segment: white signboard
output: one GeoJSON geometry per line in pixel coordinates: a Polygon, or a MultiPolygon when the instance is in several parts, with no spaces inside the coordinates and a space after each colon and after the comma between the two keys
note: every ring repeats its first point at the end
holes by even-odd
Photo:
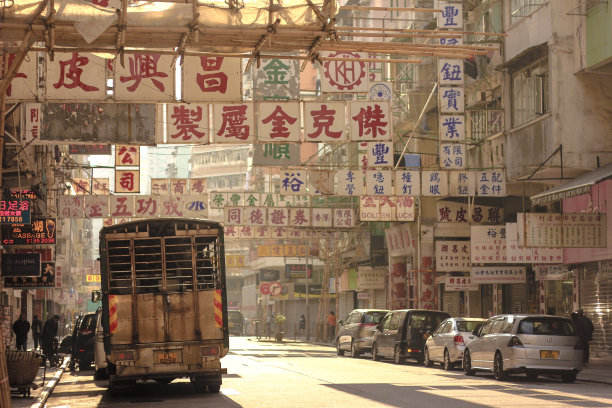
{"type": "Polygon", "coordinates": [[[389,253],[391,257],[400,256],[406,256],[412,254],[414,250],[413,242],[409,224],[400,224],[395,226],[385,229],[385,237],[389,253]]]}
{"type": "Polygon", "coordinates": [[[174,101],[174,70],[172,66],[172,56],[168,55],[152,54],[125,54],[125,67],[121,66],[119,59],[115,59],[114,67],[115,77],[113,82],[116,101],[165,101],[170,102],[174,101]]]}
{"type": "Polygon", "coordinates": [[[31,143],[40,137],[41,126],[42,120],[42,105],[39,103],[27,103],[24,110],[25,114],[25,127],[24,140],[26,144],[31,143]]]}
{"type": "Polygon", "coordinates": [[[79,100],[87,101],[92,100],[104,100],[106,97],[106,60],[89,53],[83,53],[73,52],[71,53],[55,53],[54,61],[47,59],[46,64],[47,68],[46,83],[46,99],[79,100]]]}
{"type": "Polygon", "coordinates": [[[186,195],[184,198],[184,203],[183,212],[186,217],[195,218],[204,218],[208,217],[208,195],[191,194],[193,195],[186,195]]]}
{"type": "Polygon", "coordinates": [[[543,266],[539,265],[535,267],[536,276],[535,274],[535,279],[539,281],[560,281],[567,280],[571,279],[571,277],[568,265],[549,265],[543,266]]]}
{"type": "Polygon", "coordinates": [[[312,226],[315,227],[324,227],[322,228],[332,227],[332,208],[312,208],[312,226]]]}
{"type": "Polygon", "coordinates": [[[58,205],[58,214],[63,218],[82,218],[84,215],[84,196],[73,196],[63,195],[59,196],[58,205]]]}
{"type": "Polygon", "coordinates": [[[444,286],[445,291],[478,291],[478,284],[473,282],[470,277],[454,276],[446,276],[445,279],[445,288],[444,286]]]}
{"type": "Polygon", "coordinates": [[[446,169],[462,169],[466,167],[467,153],[465,145],[457,143],[440,143],[439,151],[440,163],[440,167],[446,169]]]}
{"type": "Polygon", "coordinates": [[[321,85],[322,92],[339,93],[343,93],[368,92],[367,63],[356,59],[367,58],[367,54],[347,51],[335,51],[333,52],[322,52],[320,56],[328,58],[338,58],[342,60],[334,61],[325,61],[322,66],[321,85]]]}
{"type": "Polygon", "coordinates": [[[345,109],[346,105],[342,102],[304,102],[304,142],[342,142],[346,141],[347,137],[345,129],[346,119],[345,109]]]}
{"type": "Polygon", "coordinates": [[[519,236],[517,223],[506,223],[507,263],[518,263],[523,264],[527,263],[538,264],[558,264],[563,262],[563,247],[551,248],[547,248],[519,247],[519,236]]]}
{"type": "Polygon", "coordinates": [[[395,221],[399,221],[410,222],[414,221],[415,217],[415,210],[414,199],[410,196],[395,196],[396,204],[396,210],[395,221]]]}
{"type": "Polygon", "coordinates": [[[295,169],[291,170],[283,171],[280,174],[280,190],[281,194],[292,195],[302,195],[306,194],[307,173],[305,169],[295,169]]]}
{"type": "Polygon", "coordinates": [[[358,277],[357,290],[385,289],[385,271],[381,269],[374,269],[370,267],[357,267],[357,273],[358,277]]]}
{"type": "Polygon", "coordinates": [[[209,140],[209,125],[208,104],[167,104],[167,143],[174,144],[207,144],[209,140]]]}
{"type": "Polygon", "coordinates": [[[493,266],[491,267],[471,267],[471,277],[472,283],[483,284],[507,284],[526,283],[526,268],[523,266],[493,266]]]}
{"type": "MultiPolygon", "coordinates": [[[[16,73],[6,91],[7,100],[35,100],[37,96],[37,64],[36,53],[28,53],[16,73]]],[[[9,53],[4,57],[8,62],[7,71],[13,63],[17,54],[9,53]]],[[[0,62],[0,79],[3,76],[4,60],[0,62]]]]}
{"type": "Polygon", "coordinates": [[[392,170],[366,170],[366,195],[375,195],[388,196],[393,195],[392,183],[392,179],[394,174],[392,170]]]}
{"type": "Polygon", "coordinates": [[[300,142],[300,111],[299,102],[260,102],[258,105],[258,122],[257,135],[258,141],[266,142],[270,141],[279,142],[300,142]]]}
{"type": "Polygon", "coordinates": [[[470,241],[443,241],[437,240],[435,247],[436,271],[470,271],[471,264],[470,261],[470,241]]]}
{"type": "Polygon", "coordinates": [[[585,247],[589,248],[606,247],[606,214],[599,214],[579,213],[575,214],[533,213],[518,213],[518,227],[519,245],[529,247],[585,247]]]}
{"type": "Polygon", "coordinates": [[[487,171],[477,171],[477,193],[479,196],[492,197],[502,197],[506,196],[506,182],[504,170],[491,170],[487,171]]]}
{"type": "Polygon", "coordinates": [[[268,224],[273,227],[284,226],[289,226],[289,208],[282,208],[279,207],[275,208],[268,208],[268,224]]]}
{"type": "Polygon", "coordinates": [[[244,221],[246,225],[257,226],[267,226],[267,213],[266,208],[258,207],[244,207],[244,221]]]}
{"type": "Polygon", "coordinates": [[[109,199],[109,206],[110,216],[115,218],[132,217],[134,216],[134,196],[116,195],[111,195],[109,199]]]}
{"type": "Polygon", "coordinates": [[[450,191],[449,195],[455,197],[470,197],[476,195],[476,172],[470,171],[449,171],[450,187],[450,191]]]}
{"type": "Polygon", "coordinates": [[[86,195],[84,198],[84,216],[87,218],[101,218],[108,217],[109,211],[109,203],[108,196],[86,195]]]}
{"type": "Polygon", "coordinates": [[[389,102],[358,102],[354,101],[349,104],[350,110],[350,114],[348,119],[351,133],[350,137],[352,141],[388,141],[392,140],[390,106],[389,102]]]}
{"type": "Polygon", "coordinates": [[[393,161],[394,159],[393,146],[393,142],[368,142],[367,144],[368,164],[370,168],[392,167],[394,165],[393,161]]]}
{"type": "Polygon", "coordinates": [[[398,170],[395,173],[395,194],[398,196],[416,196],[420,195],[421,189],[421,176],[420,171],[398,170]]]}
{"type": "Polygon", "coordinates": [[[441,10],[441,12],[437,13],[437,23],[438,29],[459,29],[463,28],[463,11],[461,2],[451,1],[445,1],[439,0],[437,3],[437,8],[441,10]]]}
{"type": "Polygon", "coordinates": [[[362,196],[364,193],[364,172],[361,170],[338,170],[336,173],[336,194],[342,196],[362,196]]]}
{"type": "Polygon", "coordinates": [[[468,203],[459,203],[448,201],[439,201],[436,203],[437,209],[437,222],[477,223],[499,223],[503,221],[503,209],[501,208],[478,205],[472,205],[472,213],[468,214],[468,203]]]}
{"type": "Polygon", "coordinates": [[[438,81],[440,85],[456,85],[461,86],[464,82],[464,61],[460,59],[438,59],[438,81]]]}
{"type": "Polygon", "coordinates": [[[200,56],[183,56],[182,95],[183,99],[190,102],[201,102],[222,101],[227,102],[240,101],[242,87],[241,82],[242,78],[241,65],[241,58],[235,58],[200,56]]]}
{"type": "Polygon", "coordinates": [[[465,99],[464,88],[460,87],[453,87],[441,86],[439,89],[440,109],[440,113],[445,114],[457,114],[465,112],[465,99]]]}
{"type": "Polygon", "coordinates": [[[254,120],[255,116],[253,103],[249,102],[230,104],[213,104],[213,120],[212,143],[235,143],[246,144],[255,142],[255,133],[254,120]]]}
{"type": "Polygon", "coordinates": [[[471,225],[471,264],[502,263],[506,263],[507,259],[506,236],[506,227],[498,225],[487,226],[471,225]]]}
{"type": "Polygon", "coordinates": [[[150,195],[146,196],[134,196],[134,213],[135,217],[142,218],[151,218],[158,217],[161,212],[162,201],[160,197],[155,195],[150,195]]]}
{"type": "Polygon", "coordinates": [[[455,142],[458,141],[464,141],[466,137],[465,126],[465,117],[462,115],[444,115],[440,117],[440,137],[441,141],[455,142]]]}
{"type": "Polygon", "coordinates": [[[442,197],[448,196],[448,173],[444,171],[439,171],[422,171],[421,174],[422,178],[421,191],[421,195],[425,196],[429,196],[442,197]]]}
{"type": "Polygon", "coordinates": [[[311,216],[309,208],[289,208],[289,225],[293,227],[306,227],[311,226],[311,216]]]}
{"type": "Polygon", "coordinates": [[[355,210],[351,208],[334,208],[333,211],[333,226],[337,228],[351,228],[355,226],[355,210]]]}

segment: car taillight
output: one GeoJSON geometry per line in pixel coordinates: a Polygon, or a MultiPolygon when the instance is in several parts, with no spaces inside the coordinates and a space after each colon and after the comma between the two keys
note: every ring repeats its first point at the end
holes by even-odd
{"type": "Polygon", "coordinates": [[[201,356],[215,356],[219,354],[218,348],[216,347],[201,347],[201,356]]]}
{"type": "Polygon", "coordinates": [[[93,330],[88,330],[84,329],[80,331],[81,336],[82,335],[86,335],[93,334],[93,330]]]}
{"type": "Polygon", "coordinates": [[[135,359],[135,355],[134,351],[121,351],[119,352],[115,352],[115,357],[116,361],[134,361],[135,359]]]}
{"type": "Polygon", "coordinates": [[[518,337],[514,336],[509,340],[508,347],[524,347],[523,343],[521,341],[518,337]]]}
{"type": "Polygon", "coordinates": [[[464,345],[464,340],[462,336],[463,335],[455,335],[454,337],[454,341],[455,345],[464,345]]]}

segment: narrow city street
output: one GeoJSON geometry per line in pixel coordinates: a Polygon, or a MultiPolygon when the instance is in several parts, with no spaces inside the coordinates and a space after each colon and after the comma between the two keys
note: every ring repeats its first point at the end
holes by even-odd
{"type": "Polygon", "coordinates": [[[565,384],[555,378],[541,378],[533,383],[522,376],[511,377],[507,382],[496,382],[491,374],[479,373],[474,377],[467,377],[458,369],[447,373],[441,368],[427,368],[412,362],[397,366],[391,361],[372,362],[369,353],[357,359],[337,356],[334,348],[297,342],[274,343],[243,337],[232,337],[231,351],[221,362],[228,371],[224,378],[220,394],[195,394],[187,379],[177,380],[168,385],[160,385],[154,382],[139,384],[122,398],[112,398],[106,388],[106,381],[93,381],[93,370],[73,373],[66,372],[47,403],[47,408],[132,407],[219,407],[444,407],[612,407],[612,386],[578,381],[574,384],[565,384]]]}

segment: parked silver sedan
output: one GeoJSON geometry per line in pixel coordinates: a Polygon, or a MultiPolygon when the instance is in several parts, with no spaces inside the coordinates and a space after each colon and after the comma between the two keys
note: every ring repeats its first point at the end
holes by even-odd
{"type": "Polygon", "coordinates": [[[442,322],[427,340],[425,346],[424,365],[430,367],[437,363],[442,363],[445,370],[449,370],[462,361],[465,345],[476,336],[472,332],[482,326],[486,319],[476,318],[448,318],[442,322]]]}
{"type": "Polygon", "coordinates": [[[583,351],[571,320],[565,317],[544,315],[501,315],[490,318],[478,331],[473,332],[477,337],[468,343],[464,352],[463,365],[464,373],[468,375],[474,375],[477,370],[493,371],[497,380],[504,380],[509,373],[525,373],[529,379],[536,379],[539,374],[560,374],[564,382],[574,382],[577,374],[583,367],[583,351]]]}

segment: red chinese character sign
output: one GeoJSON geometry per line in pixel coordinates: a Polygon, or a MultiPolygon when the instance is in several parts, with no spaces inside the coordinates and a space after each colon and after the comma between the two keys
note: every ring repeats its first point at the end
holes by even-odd
{"type": "Polygon", "coordinates": [[[104,59],[89,53],[83,53],[74,52],[70,53],[56,53],[53,61],[47,58],[46,85],[46,95],[47,99],[93,100],[104,100],[106,97],[106,64],[104,59]]]}
{"type": "Polygon", "coordinates": [[[209,135],[208,104],[168,104],[167,109],[167,124],[168,128],[167,135],[167,143],[176,144],[208,144],[209,140],[209,135]]]}
{"type": "Polygon", "coordinates": [[[38,103],[29,103],[25,105],[25,112],[24,135],[23,137],[26,144],[36,141],[40,136],[41,127],[42,119],[42,104],[38,103]]]}
{"type": "Polygon", "coordinates": [[[161,201],[160,197],[154,196],[135,196],[134,199],[134,216],[141,218],[150,218],[159,216],[161,207],[161,201]]]}
{"type": "Polygon", "coordinates": [[[342,102],[306,102],[304,105],[304,142],[342,142],[346,141],[345,123],[346,123],[345,114],[345,104],[342,102]]]}
{"type": "Polygon", "coordinates": [[[140,166],[140,147],[136,146],[117,145],[115,148],[115,166],[140,166]]]}
{"type": "Polygon", "coordinates": [[[255,142],[255,135],[254,120],[255,116],[253,103],[247,102],[239,104],[213,104],[213,120],[212,143],[238,143],[243,144],[255,142]]]}
{"type": "Polygon", "coordinates": [[[300,142],[300,115],[299,102],[262,102],[258,104],[258,141],[291,142],[300,142]]]}
{"type": "Polygon", "coordinates": [[[115,170],[115,193],[140,193],[140,170],[115,170]]]}
{"type": "Polygon", "coordinates": [[[388,141],[392,140],[392,132],[391,127],[392,119],[390,113],[389,102],[380,101],[378,102],[350,102],[350,112],[348,120],[350,124],[351,136],[351,140],[356,141],[388,141]]]}
{"type": "Polygon", "coordinates": [[[115,92],[115,99],[119,101],[174,101],[174,70],[171,66],[173,56],[168,55],[152,54],[126,54],[125,59],[125,66],[121,66],[120,62],[116,58],[114,66],[115,78],[114,82],[115,92]]]}
{"type": "MultiPolygon", "coordinates": [[[[37,65],[35,53],[28,53],[20,66],[20,67],[17,73],[12,80],[6,91],[6,96],[8,100],[35,100],[37,95],[37,65]]],[[[7,70],[15,62],[16,55],[12,53],[5,54],[5,59],[0,59],[0,80],[3,76],[5,60],[7,63],[7,70]]]]}
{"type": "Polygon", "coordinates": [[[241,70],[241,58],[235,58],[197,56],[185,56],[183,63],[183,71],[182,80],[183,98],[188,101],[197,102],[225,101],[229,102],[241,100],[242,79],[241,70]]]}
{"type": "Polygon", "coordinates": [[[84,214],[84,209],[83,205],[84,201],[84,196],[71,196],[65,195],[59,197],[58,204],[58,214],[63,218],[82,218],[84,214]]]}
{"type": "Polygon", "coordinates": [[[109,200],[109,204],[110,216],[117,218],[126,217],[130,217],[134,216],[135,211],[135,207],[134,202],[135,196],[126,196],[112,195],[109,200]]]}
{"type": "Polygon", "coordinates": [[[103,196],[89,195],[84,197],[84,214],[86,218],[96,218],[107,217],[109,213],[109,203],[108,196],[103,196]]]}
{"type": "Polygon", "coordinates": [[[323,57],[344,59],[341,61],[325,61],[322,67],[321,84],[322,92],[348,93],[359,92],[368,92],[367,63],[362,61],[358,61],[359,58],[366,58],[368,54],[352,52],[338,51],[336,52],[322,52],[323,57]]]}

